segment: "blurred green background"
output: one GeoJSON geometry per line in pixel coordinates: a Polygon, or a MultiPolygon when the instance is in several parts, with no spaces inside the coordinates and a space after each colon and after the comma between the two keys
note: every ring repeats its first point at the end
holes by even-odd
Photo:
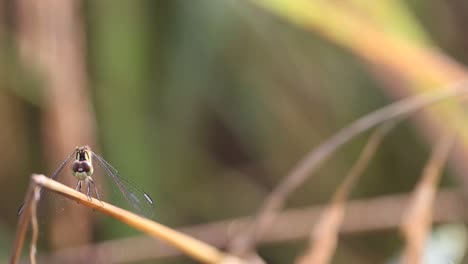
{"type": "MultiPolygon", "coordinates": [[[[306,152],[355,119],[392,101],[381,88],[382,84],[359,58],[318,35],[292,25],[247,1],[150,1],[101,1],[80,1],[79,10],[85,37],[85,57],[87,86],[96,123],[96,143],[93,147],[125,177],[130,179],[151,194],[155,202],[155,219],[171,227],[184,226],[254,214],[267,194],[306,152]]],[[[0,51],[0,212],[0,257],[5,260],[9,256],[17,221],[16,210],[24,198],[30,174],[34,172],[48,174],[54,169],[47,165],[49,147],[44,144],[41,117],[47,103],[46,88],[41,76],[20,59],[16,39],[15,1],[2,0],[0,51]]],[[[394,193],[405,193],[412,190],[428,157],[428,146],[411,124],[406,122],[395,128],[386,139],[353,193],[351,198],[365,198],[394,193]]],[[[465,30],[468,6],[464,1],[413,1],[407,1],[408,11],[423,28],[429,39],[460,62],[466,61],[468,40],[465,30]]],[[[308,181],[288,200],[287,207],[297,208],[327,202],[355,160],[366,139],[367,134],[347,145],[322,166],[316,177],[308,181]]],[[[334,263],[382,263],[398,252],[403,242],[396,230],[382,232],[348,235],[341,238],[334,263]]],[[[260,254],[270,263],[290,263],[307,245],[304,240],[260,245],[260,254]]],[[[117,221],[102,217],[93,222],[92,236],[94,242],[139,234],[117,221]]],[[[51,247],[44,232],[38,254],[48,251],[51,247]]],[[[157,263],[192,263],[183,257],[157,263]]],[[[442,185],[449,186],[455,183],[445,177],[442,185]]],[[[69,177],[66,170],[61,178],[69,177]]]]}

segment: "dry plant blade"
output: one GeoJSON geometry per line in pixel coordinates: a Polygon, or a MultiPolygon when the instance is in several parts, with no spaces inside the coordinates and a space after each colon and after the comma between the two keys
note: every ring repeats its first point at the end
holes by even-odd
{"type": "Polygon", "coordinates": [[[23,212],[20,216],[19,221],[14,243],[13,244],[12,254],[10,258],[10,264],[14,264],[18,263],[24,241],[26,234],[28,226],[32,213],[31,209],[34,196],[34,191],[37,185],[33,182],[31,182],[28,189],[24,202],[24,207],[23,212]]]}
{"type": "MultiPolygon", "coordinates": [[[[147,236],[139,236],[115,240],[105,241],[93,244],[59,250],[52,253],[38,256],[38,263],[89,263],[89,257],[92,253],[94,263],[125,263],[160,258],[166,258],[180,256],[181,252],[167,244],[147,236]]],[[[400,226],[404,208],[400,205],[407,204],[410,199],[410,194],[391,194],[378,197],[347,201],[346,212],[339,233],[344,234],[353,234],[367,232],[371,232],[394,229],[400,226]]],[[[310,234],[310,226],[315,224],[317,219],[325,212],[326,206],[315,206],[311,207],[285,210],[279,214],[272,227],[259,242],[270,243],[301,240],[307,238],[310,234]]],[[[249,217],[243,217],[179,228],[179,231],[206,242],[219,248],[226,248],[230,235],[244,229],[249,222],[249,217]]],[[[434,204],[434,222],[443,223],[461,221],[464,216],[464,202],[458,190],[454,189],[439,190],[434,204]]]]}
{"type": "Polygon", "coordinates": [[[465,67],[433,49],[409,39],[386,33],[386,29],[391,26],[372,23],[367,19],[357,16],[354,9],[345,4],[336,1],[318,0],[313,1],[303,0],[251,0],[254,4],[304,29],[311,30],[334,43],[343,47],[369,62],[390,67],[398,73],[414,83],[412,92],[424,90],[465,78],[467,75],[465,67]]]}
{"type": "MultiPolygon", "coordinates": [[[[232,263],[243,263],[238,259],[225,254],[210,245],[155,222],[107,203],[94,199],[89,199],[89,197],[82,193],[70,188],[43,175],[32,175],[32,186],[37,185],[76,201],[83,205],[94,209],[114,218],[154,237],[162,240],[175,247],[194,259],[204,263],[232,263]]],[[[22,219],[31,215],[30,204],[30,198],[28,193],[28,203],[23,214],[20,219],[20,224],[22,219]]],[[[12,259],[17,261],[19,253],[21,249],[21,244],[17,244],[20,246],[13,253],[12,259]]],[[[18,232],[17,241],[24,242],[25,228],[23,232],[18,232]]],[[[22,223],[20,227],[25,226],[22,223]]],[[[12,261],[13,264],[18,262],[12,261]]]]}
{"type": "Polygon", "coordinates": [[[403,255],[403,263],[413,264],[414,263],[422,263],[423,258],[423,253],[427,235],[430,230],[432,222],[432,210],[438,183],[442,174],[443,167],[453,146],[455,138],[455,134],[451,133],[447,133],[442,137],[434,148],[433,153],[423,172],[422,177],[415,189],[408,207],[403,219],[401,230],[407,242],[403,255]]]}
{"type": "Polygon", "coordinates": [[[283,179],[268,196],[265,200],[254,222],[246,231],[235,238],[230,246],[232,252],[241,255],[247,255],[252,249],[255,243],[271,225],[276,216],[278,211],[283,205],[288,196],[298,187],[333,153],[340,147],[355,137],[375,126],[384,122],[407,115],[442,100],[456,96],[459,96],[468,92],[467,82],[463,81],[451,86],[439,90],[421,94],[404,99],[382,108],[360,118],[338,132],[319,146],[311,150],[283,179]]]}
{"type": "Polygon", "coordinates": [[[31,220],[32,232],[32,236],[30,244],[30,262],[31,264],[35,264],[36,262],[37,244],[39,233],[39,227],[37,217],[37,206],[40,199],[41,193],[41,187],[40,187],[36,185],[34,189],[33,197],[31,207],[31,220]]]}
{"type": "Polygon", "coordinates": [[[298,264],[323,264],[330,263],[336,248],[338,233],[344,218],[346,200],[354,186],[364,172],[386,134],[394,126],[395,122],[391,122],[382,125],[371,135],[360,155],[357,161],[345,177],[344,180],[335,193],[329,205],[323,214],[313,228],[309,241],[309,246],[305,253],[297,261],[298,264]]]}

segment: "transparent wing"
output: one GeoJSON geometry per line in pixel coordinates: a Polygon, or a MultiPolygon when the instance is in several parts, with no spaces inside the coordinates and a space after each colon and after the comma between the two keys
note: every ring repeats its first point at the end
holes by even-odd
{"type": "Polygon", "coordinates": [[[136,185],[128,180],[120,176],[117,170],[113,166],[108,163],[100,156],[92,151],[92,155],[94,159],[104,170],[108,176],[112,178],[113,181],[118,188],[120,192],[124,197],[130,205],[137,213],[150,218],[154,215],[154,206],[152,198],[149,195],[136,185]]]}
{"type": "MultiPolygon", "coordinates": [[[[50,177],[50,178],[54,180],[58,177],[65,166],[69,163],[72,158],[76,154],[76,150],[72,152],[61,164],[50,177]]],[[[21,215],[23,211],[24,207],[24,202],[19,208],[17,212],[17,216],[21,215]]],[[[44,188],[42,188],[40,192],[41,196],[43,194],[44,188]]]]}

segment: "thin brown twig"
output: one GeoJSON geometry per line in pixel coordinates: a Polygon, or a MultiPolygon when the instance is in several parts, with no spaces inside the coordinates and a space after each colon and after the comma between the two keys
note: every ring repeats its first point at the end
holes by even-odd
{"type": "Polygon", "coordinates": [[[31,216],[31,212],[32,202],[34,198],[34,191],[36,184],[31,180],[24,202],[24,207],[23,212],[20,216],[18,223],[18,225],[14,243],[13,244],[12,253],[9,262],[11,264],[17,264],[19,260],[21,252],[24,242],[29,222],[31,216]]]}
{"type": "Polygon", "coordinates": [[[345,177],[342,183],[338,188],[333,197],[329,205],[323,214],[313,228],[309,240],[309,247],[301,257],[297,261],[298,264],[325,264],[330,262],[336,247],[338,237],[338,233],[344,217],[345,211],[345,202],[352,189],[364,172],[386,134],[394,127],[395,122],[389,122],[381,126],[374,131],[367,142],[356,162],[345,177]]]}
{"type": "Polygon", "coordinates": [[[417,263],[422,263],[422,257],[427,235],[430,230],[432,222],[432,210],[438,183],[442,175],[442,171],[443,167],[446,162],[455,139],[455,133],[445,133],[434,148],[432,155],[423,171],[421,179],[413,192],[411,200],[406,210],[401,228],[401,230],[407,242],[404,250],[402,263],[406,263],[410,264],[417,263]]]}
{"type": "Polygon", "coordinates": [[[365,146],[362,151],[358,159],[345,177],[343,183],[339,187],[332,199],[332,203],[344,202],[347,198],[352,189],[363,173],[367,167],[370,161],[380,145],[382,141],[389,131],[395,126],[396,122],[391,121],[382,125],[373,132],[365,146]]]}
{"type": "Polygon", "coordinates": [[[40,187],[36,185],[34,188],[34,192],[33,197],[31,204],[31,220],[32,232],[32,236],[30,244],[30,263],[35,264],[36,262],[37,244],[39,233],[39,229],[37,217],[37,206],[40,199],[41,191],[41,187],[40,187]]]}
{"type": "MultiPolygon", "coordinates": [[[[225,254],[217,249],[203,242],[198,240],[155,222],[107,203],[94,199],[89,199],[89,197],[82,193],[70,188],[43,175],[32,175],[32,186],[37,185],[76,201],[85,206],[92,208],[116,219],[149,235],[162,240],[170,244],[196,260],[205,263],[243,263],[241,260],[229,255],[225,254]]],[[[21,219],[31,215],[31,202],[29,199],[26,207],[21,219]]],[[[22,242],[24,239],[25,231],[19,234],[23,237],[17,237],[17,240],[22,242]]],[[[17,249],[21,251],[21,244],[17,249]]],[[[15,257],[16,261],[19,258],[15,257]]]]}
{"type": "MultiPolygon", "coordinates": [[[[60,250],[50,254],[38,256],[39,263],[68,263],[72,262],[101,263],[127,263],[131,261],[145,261],[154,259],[180,256],[181,252],[166,244],[147,236],[141,236],[117,240],[105,241],[96,244],[60,250]],[[89,262],[92,255],[92,262],[89,262]]],[[[410,198],[409,194],[393,194],[372,198],[348,201],[345,215],[339,233],[351,235],[358,233],[379,231],[397,228],[401,223],[401,218],[404,212],[403,204],[407,204],[410,198]]],[[[292,241],[307,238],[310,234],[310,226],[316,224],[319,218],[326,211],[326,206],[315,206],[305,208],[285,210],[278,215],[271,228],[259,242],[270,244],[278,242],[292,241]]],[[[244,217],[180,228],[179,231],[206,242],[218,248],[226,248],[231,235],[245,229],[249,222],[249,217],[244,217]]],[[[457,190],[440,190],[437,194],[434,205],[434,222],[442,223],[462,221],[464,216],[464,203],[457,190]]]]}
{"type": "Polygon", "coordinates": [[[362,117],[352,123],[335,134],[319,146],[313,149],[291,170],[268,196],[261,207],[257,216],[253,223],[249,226],[247,230],[239,234],[232,242],[230,246],[231,251],[238,255],[248,255],[252,250],[256,242],[268,229],[275,218],[279,210],[283,205],[288,196],[298,187],[333,153],[340,147],[358,135],[383,122],[407,115],[442,100],[455,96],[459,96],[468,92],[467,81],[462,81],[443,89],[417,95],[398,101],[362,117]]]}

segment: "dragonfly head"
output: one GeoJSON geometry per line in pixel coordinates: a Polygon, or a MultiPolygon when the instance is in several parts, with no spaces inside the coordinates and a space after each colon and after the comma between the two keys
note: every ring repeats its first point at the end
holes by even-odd
{"type": "Polygon", "coordinates": [[[79,176],[79,178],[82,177],[91,176],[93,172],[93,169],[91,157],[91,150],[88,146],[85,146],[81,147],[77,147],[75,151],[76,153],[75,157],[75,161],[72,163],[71,168],[75,176],[79,176]]]}

